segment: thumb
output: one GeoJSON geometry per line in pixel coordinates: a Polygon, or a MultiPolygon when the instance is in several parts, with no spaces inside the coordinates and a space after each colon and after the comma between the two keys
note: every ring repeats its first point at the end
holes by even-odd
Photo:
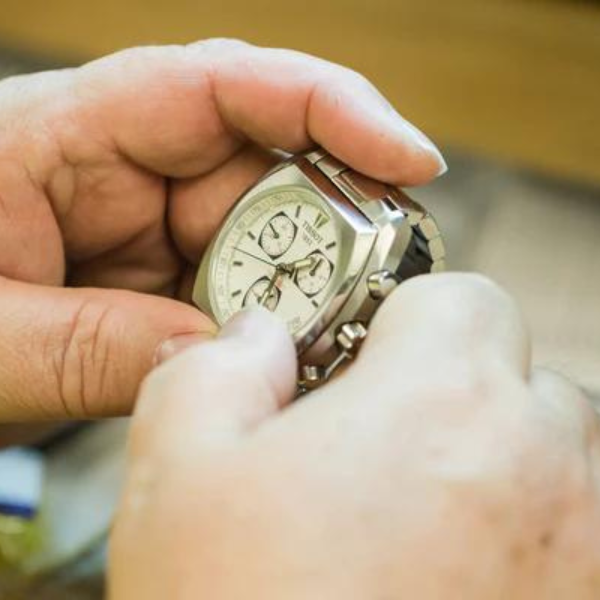
{"type": "Polygon", "coordinates": [[[197,455],[194,449],[204,451],[212,444],[227,443],[238,438],[293,399],[296,382],[296,356],[293,342],[283,322],[264,309],[254,309],[240,312],[224,326],[217,338],[193,346],[158,367],[145,381],[138,400],[131,435],[130,445],[133,457],[140,456],[147,462],[150,457],[165,460],[172,456],[197,455]]]}
{"type": "Polygon", "coordinates": [[[151,369],[160,350],[171,337],[181,334],[214,335],[214,326],[208,318],[191,306],[169,299],[121,290],[53,288],[0,279],[0,422],[64,418],[88,418],[125,414],[131,410],[140,382],[151,369]]]}

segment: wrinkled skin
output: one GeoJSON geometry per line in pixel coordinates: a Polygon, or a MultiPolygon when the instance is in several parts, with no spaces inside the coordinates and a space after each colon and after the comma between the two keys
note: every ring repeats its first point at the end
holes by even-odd
{"type": "Polygon", "coordinates": [[[123,414],[130,411],[141,379],[150,369],[162,342],[177,334],[214,331],[214,325],[198,311],[179,300],[188,300],[192,276],[204,249],[227,210],[242,191],[264,173],[281,157],[272,148],[294,153],[319,143],[349,164],[373,176],[404,185],[427,182],[444,168],[442,157],[430,141],[396,113],[368,81],[348,69],[292,51],[259,48],[232,40],[215,40],[184,46],[130,49],[78,68],[13,78],[0,82],[0,324],[0,422],[123,414]]]}
{"type": "MultiPolygon", "coordinates": [[[[241,315],[218,335],[209,319],[187,304],[194,267],[230,204],[285,152],[296,152],[317,143],[365,174],[399,185],[423,184],[444,170],[443,159],[430,141],[397,114],[365,79],[346,69],[296,52],[256,48],[240,42],[218,40],[186,46],[129,50],[76,69],[16,78],[0,82],[0,290],[0,422],[107,416],[131,411],[142,380],[156,363],[192,344],[151,373],[142,389],[133,422],[127,483],[111,542],[110,598],[312,599],[585,599],[599,596],[598,419],[579,390],[555,374],[531,369],[527,335],[512,301],[489,282],[470,276],[450,275],[418,278],[401,286],[382,306],[359,360],[336,381],[284,411],[293,396],[295,361],[291,340],[280,324],[264,313],[241,315]]],[[[0,432],[21,436],[24,427],[0,432]]]]}
{"type": "Polygon", "coordinates": [[[401,285],[379,310],[358,360],[338,379],[285,410],[293,394],[295,361],[292,345],[281,325],[265,312],[243,314],[230,323],[216,340],[200,342],[164,363],[147,379],[139,398],[131,437],[128,482],[111,540],[110,600],[142,597],[146,599],[277,600],[331,599],[360,600],[412,598],[434,600],[591,600],[600,594],[599,432],[597,417],[581,391],[558,375],[531,367],[528,336],[513,301],[491,282],[477,276],[449,274],[415,278],[401,285]]]}

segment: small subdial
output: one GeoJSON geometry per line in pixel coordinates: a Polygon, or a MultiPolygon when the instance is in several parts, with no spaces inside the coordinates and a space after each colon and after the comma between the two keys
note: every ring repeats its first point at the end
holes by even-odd
{"type": "Polygon", "coordinates": [[[276,310],[281,296],[281,291],[274,285],[266,298],[264,296],[268,289],[270,284],[270,279],[267,277],[262,277],[255,282],[248,290],[245,295],[243,302],[243,307],[248,307],[257,306],[261,304],[266,308],[272,312],[276,310]]]}
{"type": "Polygon", "coordinates": [[[295,238],[297,230],[296,226],[290,218],[284,213],[280,212],[271,218],[264,227],[260,235],[260,246],[270,257],[275,258],[281,256],[289,249],[295,238]]]}
{"type": "Polygon", "coordinates": [[[309,297],[316,295],[326,286],[332,274],[333,266],[329,260],[324,255],[317,251],[307,257],[312,259],[312,265],[308,267],[298,270],[296,277],[296,282],[301,291],[309,297]]]}

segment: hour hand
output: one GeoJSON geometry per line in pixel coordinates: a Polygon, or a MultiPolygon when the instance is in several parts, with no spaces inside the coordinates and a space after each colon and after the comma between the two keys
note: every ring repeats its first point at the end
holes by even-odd
{"type": "Polygon", "coordinates": [[[291,274],[295,271],[301,269],[305,268],[309,268],[313,266],[315,262],[315,256],[311,256],[289,263],[285,263],[280,266],[286,273],[291,274]]]}

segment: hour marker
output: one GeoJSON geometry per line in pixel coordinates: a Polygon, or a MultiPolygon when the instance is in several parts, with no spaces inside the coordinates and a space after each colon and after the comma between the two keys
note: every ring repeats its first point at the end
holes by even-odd
{"type": "Polygon", "coordinates": [[[247,234],[252,240],[256,240],[256,236],[250,231],[249,230],[247,234]]]}
{"type": "Polygon", "coordinates": [[[325,215],[323,213],[319,212],[316,217],[314,221],[314,226],[318,229],[320,228],[328,222],[329,218],[325,215]]]}
{"type": "Polygon", "coordinates": [[[302,207],[303,206],[299,205],[296,208],[295,214],[295,218],[298,219],[300,216],[301,211],[302,207]]]}
{"type": "Polygon", "coordinates": [[[234,298],[238,296],[242,293],[242,290],[237,290],[232,293],[232,297],[234,298]]]}
{"type": "Polygon", "coordinates": [[[243,266],[243,262],[241,261],[235,260],[237,261],[233,261],[233,266],[238,266],[236,267],[243,266]]]}
{"type": "Polygon", "coordinates": [[[329,250],[336,246],[336,242],[334,241],[325,246],[326,249],[329,250]]]}
{"type": "Polygon", "coordinates": [[[312,301],[312,305],[317,308],[319,307],[319,306],[318,302],[314,299],[312,301]]]}

